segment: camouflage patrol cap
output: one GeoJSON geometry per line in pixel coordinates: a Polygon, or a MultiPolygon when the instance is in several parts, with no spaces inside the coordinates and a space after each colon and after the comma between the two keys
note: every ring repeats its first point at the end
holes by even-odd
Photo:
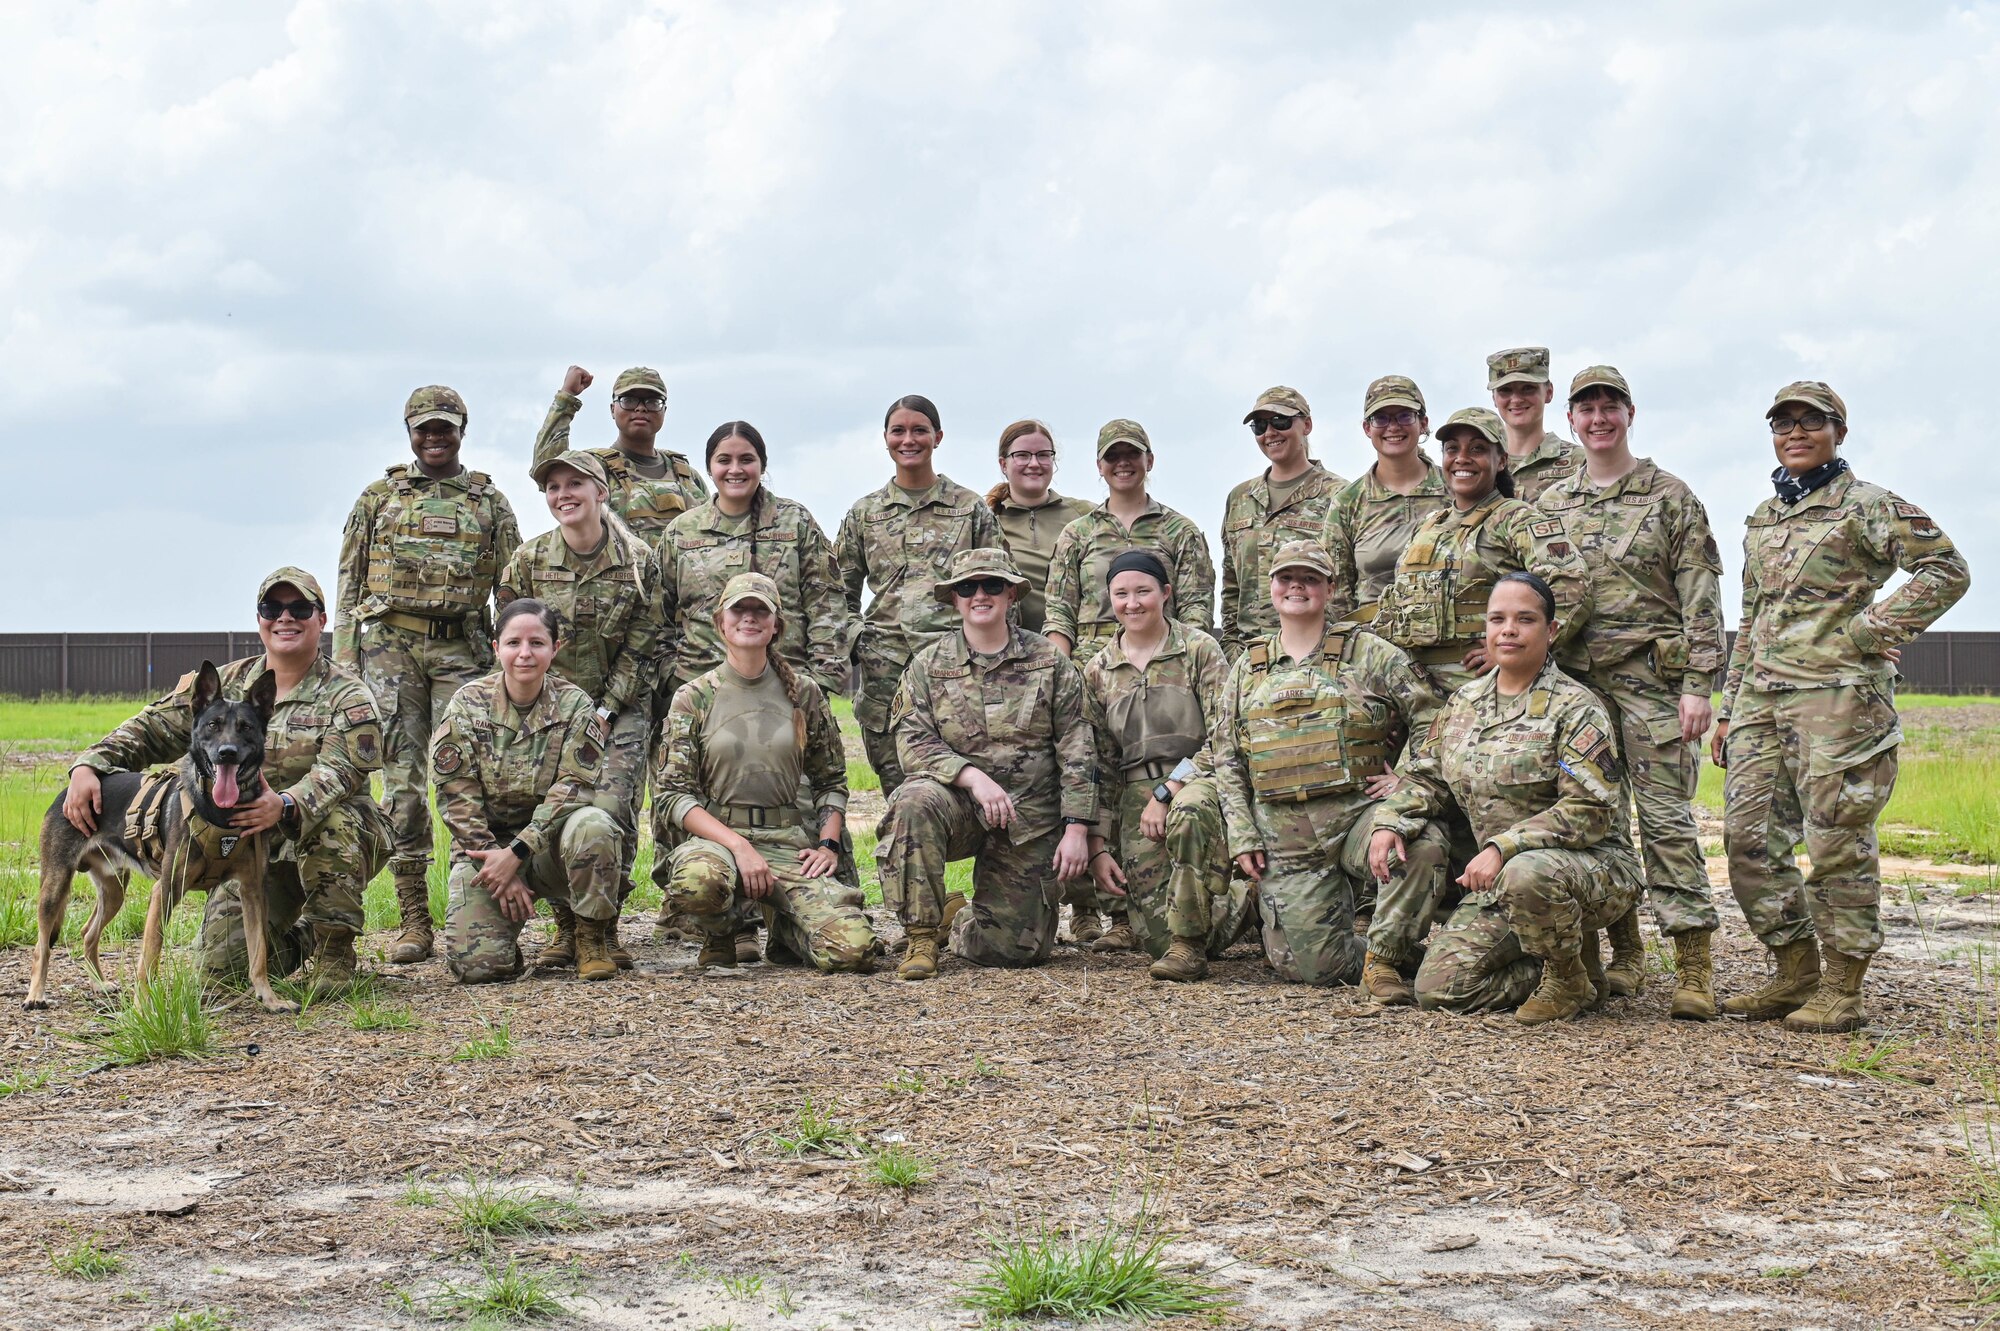
{"type": "Polygon", "coordinates": [[[463,428],[469,416],[463,398],[453,389],[439,384],[417,388],[407,400],[405,408],[406,427],[411,428],[434,420],[444,420],[463,428]]]}
{"type": "Polygon", "coordinates": [[[1487,357],[1489,390],[1513,383],[1527,383],[1546,384],[1550,382],[1550,353],[1547,347],[1524,347],[1499,351],[1487,357]]]}
{"type": "Polygon", "coordinates": [[[1464,426],[1473,429],[1492,444],[1502,444],[1504,437],[1504,426],[1498,414],[1488,408],[1472,407],[1454,412],[1436,433],[1440,440],[1446,439],[1455,427],[1464,426]]]}
{"type": "Polygon", "coordinates": [[[780,592],[774,580],[762,573],[747,572],[734,575],[726,582],[720,598],[720,604],[725,610],[749,599],[760,602],[774,613],[781,612],[780,592]]]}
{"type": "Polygon", "coordinates": [[[1272,412],[1311,418],[1311,411],[1305,397],[1295,389],[1280,385],[1265,389],[1243,419],[1246,424],[1259,412],[1272,412]]]}
{"type": "Polygon", "coordinates": [[[1365,392],[1363,413],[1364,418],[1383,408],[1402,406],[1427,414],[1427,406],[1420,390],[1413,380],[1399,375],[1386,375],[1371,382],[1365,392]]]}
{"type": "Polygon", "coordinates": [[[664,399],[667,395],[667,389],[660,372],[648,367],[639,366],[626,369],[616,379],[612,388],[612,396],[617,397],[634,390],[658,392],[664,399]]]}
{"type": "Polygon", "coordinates": [[[1819,381],[1796,381],[1779,390],[1770,409],[1766,413],[1767,418],[1774,416],[1786,402],[1798,402],[1839,418],[1844,424],[1847,420],[1847,413],[1842,399],[1826,383],[1819,381]]]}
{"type": "Polygon", "coordinates": [[[1329,554],[1320,542],[1310,539],[1297,539],[1283,544],[1277,549],[1272,558],[1271,571],[1273,575],[1284,569],[1299,567],[1311,569],[1330,579],[1333,575],[1333,565],[1329,554]]]}
{"type": "Polygon", "coordinates": [[[557,467],[567,467],[609,489],[608,475],[601,459],[589,450],[572,449],[559,455],[545,459],[531,469],[531,478],[537,486],[546,486],[548,474],[557,467]]]}
{"type": "Polygon", "coordinates": [[[1569,390],[1568,401],[1573,402],[1591,389],[1601,387],[1611,390],[1628,403],[1634,401],[1629,385],[1619,369],[1608,365],[1597,365],[1585,368],[1574,377],[1569,390]]]}
{"type": "Polygon", "coordinates": [[[1096,448],[1096,457],[1101,460],[1112,447],[1120,443],[1130,443],[1146,453],[1151,453],[1150,440],[1143,426],[1131,419],[1119,418],[1106,423],[1099,431],[1096,448]]]}
{"type": "Polygon", "coordinates": [[[295,566],[283,566],[265,576],[258,586],[256,599],[261,602],[274,586],[289,584],[295,587],[311,599],[324,611],[326,607],[326,601],[320,585],[311,574],[295,566]]]}
{"type": "Polygon", "coordinates": [[[934,598],[946,605],[953,604],[952,588],[955,584],[972,578],[995,577],[1003,579],[1017,588],[1028,582],[1005,551],[991,546],[957,551],[953,554],[944,576],[933,583],[934,598]]]}

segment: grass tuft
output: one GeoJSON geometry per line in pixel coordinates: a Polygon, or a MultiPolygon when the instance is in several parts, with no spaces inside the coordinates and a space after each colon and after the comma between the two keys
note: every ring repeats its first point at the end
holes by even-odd
{"type": "Polygon", "coordinates": [[[1864,1076],[1883,1082],[1901,1085],[1917,1085],[1917,1081],[1898,1072],[1890,1064],[1890,1058],[1907,1044],[1902,1038],[1893,1036],[1871,1047],[1856,1035],[1833,1065],[1834,1070],[1846,1074],[1864,1076]]]}
{"type": "Polygon", "coordinates": [[[99,1028],[87,1037],[115,1064],[130,1066],[162,1059],[203,1056],[213,1049],[214,1031],[209,1009],[205,1004],[201,978],[193,966],[184,962],[163,964],[144,986],[127,992],[109,1012],[96,1018],[99,1028]]]}
{"type": "Polygon", "coordinates": [[[88,1282],[105,1280],[124,1268],[125,1259],[115,1251],[99,1246],[97,1234],[78,1236],[67,1246],[48,1250],[51,1267],[60,1275],[88,1282]]]}
{"type": "Polygon", "coordinates": [[[38,928],[38,910],[34,897],[23,893],[0,893],[0,949],[30,947],[36,942],[38,928]]]}
{"type": "Polygon", "coordinates": [[[228,1313],[213,1309],[178,1311],[165,1322],[153,1324],[147,1331],[234,1331],[236,1324],[228,1313]]]}
{"type": "Polygon", "coordinates": [[[445,1281],[422,1305],[431,1317],[465,1319],[468,1323],[513,1324],[566,1318],[571,1308],[558,1296],[559,1281],[530,1271],[511,1260],[503,1266],[482,1262],[478,1282],[462,1286],[445,1281]]]}
{"type": "Polygon", "coordinates": [[[738,1300],[749,1300],[759,1295],[763,1287],[763,1279],[760,1275],[746,1274],[742,1275],[726,1275],[721,1278],[721,1283],[726,1293],[732,1298],[738,1300]]]}
{"type": "Polygon", "coordinates": [[[935,1163],[898,1145],[890,1145],[873,1152],[865,1177],[868,1181],[879,1186],[908,1191],[929,1180],[935,1171],[935,1163]]]}
{"type": "Polygon", "coordinates": [[[457,1227],[470,1238],[546,1234],[582,1228],[588,1221],[588,1213],[573,1199],[549,1196],[521,1187],[470,1175],[459,1190],[445,1195],[444,1202],[453,1211],[457,1227]]]}
{"type": "Polygon", "coordinates": [[[796,1113],[789,1133],[771,1133],[772,1140],[786,1155],[798,1157],[811,1153],[852,1157],[855,1140],[853,1133],[833,1117],[831,1107],[822,1107],[808,1097],[796,1113]]]}
{"type": "Polygon", "coordinates": [[[412,1170],[406,1175],[403,1189],[396,1199],[396,1204],[407,1207],[429,1207],[439,1204],[440,1195],[418,1170],[412,1170]]]}
{"type": "Polygon", "coordinates": [[[350,1003],[349,1023],[352,1029],[363,1032],[376,1031],[398,1031],[414,1029],[418,1023],[408,1006],[371,999],[350,1003]]]}
{"type": "Polygon", "coordinates": [[[1148,1320],[1182,1316],[1218,1317],[1235,1302],[1219,1288],[1165,1265],[1166,1238],[1142,1216],[1128,1224],[1110,1220],[1094,1235],[1059,1234],[1043,1226],[1028,1236],[994,1240],[983,1274],[962,1294],[962,1304],[996,1320],[1132,1318],[1148,1320]]]}
{"type": "Polygon", "coordinates": [[[28,1094],[45,1088],[53,1079],[53,1071],[46,1068],[33,1068],[18,1066],[12,1075],[0,1076],[0,1100],[10,1096],[28,1094]]]}
{"type": "Polygon", "coordinates": [[[453,1055],[454,1062],[511,1057],[514,1051],[510,1017],[504,1014],[496,1018],[480,1017],[483,1033],[464,1044],[453,1055]]]}

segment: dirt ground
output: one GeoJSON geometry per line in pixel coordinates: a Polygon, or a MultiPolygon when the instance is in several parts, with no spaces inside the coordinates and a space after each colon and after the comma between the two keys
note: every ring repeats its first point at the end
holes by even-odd
{"type": "MultiPolygon", "coordinates": [[[[696,974],[691,944],[644,945],[635,973],[587,987],[566,976],[460,989],[433,963],[389,972],[389,1001],[409,1004],[417,1029],[360,1034],[337,1003],[292,1020],[238,1002],[221,1016],[223,1051],[209,1060],[90,1071],[90,1001],[74,960],[57,958],[57,1010],[21,1013],[28,952],[0,953],[0,1076],[20,1067],[66,1068],[44,1089],[0,1098],[0,1302],[7,1327],[151,1327],[179,1308],[223,1309],[242,1328],[415,1327],[404,1301],[474,1274],[474,1258],[442,1207],[405,1204],[413,1174],[444,1190],[470,1173],[498,1176],[580,1200],[587,1229],[499,1243],[497,1253],[564,1280],[580,1326],[687,1328],[949,1328],[977,1321],[955,1301],[993,1237],[1045,1223],[1091,1227],[1145,1208],[1174,1237],[1169,1252],[1240,1300],[1227,1325],[1298,1328],[1847,1328],[1976,1324],[1964,1284],[1944,1268],[1986,1106],[1971,1073],[1995,1058],[1987,953],[2000,911],[1991,870],[1890,865],[1890,876],[1925,880],[1888,909],[1895,937],[1868,980],[1873,1045],[1895,1038],[1895,1082],[1837,1070],[1847,1039],[1789,1035],[1773,1024],[1669,1022],[1669,976],[1585,1019],[1526,1032],[1512,1022],[1377,1009],[1352,992],[1280,984],[1247,946],[1217,964],[1207,984],[1153,985],[1139,957],[1062,948],[1042,969],[986,973],[956,961],[925,985],[756,965],[733,979],[696,974]],[[856,1160],[786,1157],[773,1141],[810,1097],[869,1143],[896,1142],[938,1163],[934,1178],[907,1195],[870,1184],[856,1160]],[[46,1254],[82,1234],[126,1255],[126,1269],[96,1285],[54,1276],[46,1254]],[[511,1058],[456,1062],[452,1054],[504,1013],[512,1025],[511,1058]]],[[[1760,982],[1763,958],[1725,897],[1718,969],[1725,991],[1760,982]]]]}

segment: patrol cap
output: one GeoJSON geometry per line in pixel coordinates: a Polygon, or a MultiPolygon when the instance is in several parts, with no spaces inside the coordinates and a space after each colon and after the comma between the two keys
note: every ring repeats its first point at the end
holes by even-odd
{"type": "Polygon", "coordinates": [[[760,602],[775,614],[781,612],[779,591],[773,579],[766,575],[754,572],[743,572],[732,577],[726,582],[720,598],[721,608],[731,608],[747,600],[760,602]]]}
{"type": "Polygon", "coordinates": [[[1320,542],[1310,539],[1297,539],[1283,544],[1277,549],[1272,558],[1271,571],[1273,575],[1286,568],[1305,568],[1313,570],[1330,579],[1333,575],[1333,565],[1329,554],[1320,542]]]}
{"type": "Polygon", "coordinates": [[[258,586],[256,599],[261,602],[273,587],[283,584],[289,584],[297,588],[316,603],[324,611],[326,607],[326,601],[320,585],[311,574],[295,566],[283,566],[265,576],[258,586]]]}
{"type": "Polygon", "coordinates": [[[1101,460],[1111,448],[1120,443],[1130,443],[1144,452],[1151,454],[1150,440],[1144,428],[1138,422],[1120,417],[1107,423],[1099,431],[1096,448],[1096,457],[1101,460]]]}
{"type": "Polygon", "coordinates": [[[537,486],[545,486],[550,472],[557,467],[568,467],[608,489],[608,476],[601,459],[589,450],[571,449],[557,456],[545,459],[531,469],[531,477],[537,486]]]}
{"type": "Polygon", "coordinates": [[[1364,418],[1383,408],[1402,406],[1427,414],[1427,407],[1420,389],[1411,379],[1398,375],[1386,375],[1371,382],[1365,392],[1363,414],[1364,418]]]}
{"type": "Polygon", "coordinates": [[[1488,408],[1472,407],[1455,411],[1436,432],[1440,440],[1446,438],[1455,427],[1466,426],[1475,430],[1489,442],[1498,445],[1504,442],[1504,426],[1497,413],[1488,408]]]}
{"type": "Polygon", "coordinates": [[[1634,401],[1629,385],[1619,370],[1609,364],[1586,367],[1573,378],[1568,395],[1568,401],[1573,402],[1589,390],[1600,387],[1610,389],[1628,403],[1634,401]]]}
{"type": "Polygon", "coordinates": [[[1265,389],[1243,419],[1246,424],[1259,412],[1271,412],[1310,418],[1312,413],[1306,400],[1298,390],[1280,385],[1265,389]]]}
{"type": "Polygon", "coordinates": [[[664,399],[668,393],[663,379],[657,370],[642,366],[625,369],[614,382],[611,395],[615,397],[634,390],[658,392],[664,399]]]}
{"type": "Polygon", "coordinates": [[[1487,357],[1489,391],[1513,383],[1527,383],[1546,384],[1550,381],[1550,353],[1547,347],[1526,347],[1503,350],[1487,357]]]}
{"type": "Polygon", "coordinates": [[[463,428],[469,416],[463,398],[453,389],[439,384],[417,388],[407,400],[405,408],[406,427],[412,428],[431,421],[442,420],[463,428]]]}
{"type": "Polygon", "coordinates": [[[946,606],[953,604],[952,588],[956,584],[971,578],[998,577],[1018,588],[1027,582],[1006,551],[991,546],[957,551],[953,554],[944,576],[933,583],[933,596],[946,606]]]}
{"type": "Polygon", "coordinates": [[[1796,381],[1779,390],[1770,409],[1766,413],[1767,418],[1775,415],[1786,402],[1798,402],[1838,417],[1843,422],[1847,422],[1847,413],[1842,399],[1826,383],[1819,381],[1796,381]]]}

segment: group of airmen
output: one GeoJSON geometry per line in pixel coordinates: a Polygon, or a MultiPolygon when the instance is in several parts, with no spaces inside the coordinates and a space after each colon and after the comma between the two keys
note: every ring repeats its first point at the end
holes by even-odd
{"type": "MultiPolygon", "coordinates": [[[[1967,562],[1927,514],[1848,468],[1846,404],[1821,381],[1787,384],[1766,414],[1778,466],[1745,535],[1742,627],[1726,650],[1716,545],[1703,504],[1680,479],[1630,449],[1637,402],[1618,369],[1593,365],[1569,382],[1567,438],[1546,427],[1555,392],[1546,348],[1515,348],[1487,358],[1492,405],[1456,410],[1436,429],[1419,386],[1394,374],[1367,385],[1359,419],[1374,460],[1350,482],[1312,456],[1313,410],[1294,388],[1266,389],[1243,417],[1268,465],[1226,498],[1219,588],[1205,533],[1150,495],[1153,443],[1138,421],[1110,420],[1095,440],[1101,503],[1057,494],[1055,433],[1032,418],[1001,431],[998,484],[983,497],[935,470],[942,418],[926,397],[898,398],[883,421],[892,477],[852,505],[831,541],[805,507],[768,490],[766,440],[746,421],[716,427],[700,465],[658,446],[668,387],[653,369],[627,369],[611,387],[612,444],[573,448],[569,435],[593,376],[571,366],[535,441],[529,472],[558,526],[524,543],[500,487],[459,461],[470,413],[451,388],[419,388],[404,409],[412,456],[366,488],[346,521],[335,601],[303,569],[278,569],[257,590],[264,653],[224,669],[226,693],[278,675],[264,795],[233,816],[236,830],[279,829],[271,872],[274,969],[351,980],[365,884],[387,865],[402,919],[388,961],[442,960],[465,983],[520,975],[522,926],[546,900],[555,927],[533,964],[606,980],[633,963],[619,935],[649,788],[661,939],[698,939],[703,968],[767,961],[867,972],[885,949],[862,909],[834,693],[847,694],[884,801],[875,863],[903,936],[898,975],[925,980],[947,952],[979,965],[1032,966],[1051,955],[1065,907],[1074,945],[1148,952],[1156,980],[1198,981],[1215,955],[1249,938],[1288,981],[1360,985],[1377,1002],[1561,1020],[1644,986],[1641,898],[1673,950],[1674,1017],[1741,1015],[1823,1032],[1860,1025],[1862,976],[1882,941],[1875,825],[1897,774],[1896,652],[1964,595],[1967,562]],[[1725,844],[1733,894],[1774,961],[1762,984],[1718,1001],[1709,940],[1719,924],[1691,807],[1704,737],[1725,778],[1725,844]],[[432,788],[452,845],[442,944],[428,905],[432,788]],[[974,859],[971,897],[946,891],[947,863],[974,859]]],[[[63,808],[80,827],[94,818],[99,775],[178,759],[193,722],[186,681],[79,758],[63,808]]],[[[226,885],[208,894],[200,949],[211,970],[242,967],[242,913],[226,885]]]]}

